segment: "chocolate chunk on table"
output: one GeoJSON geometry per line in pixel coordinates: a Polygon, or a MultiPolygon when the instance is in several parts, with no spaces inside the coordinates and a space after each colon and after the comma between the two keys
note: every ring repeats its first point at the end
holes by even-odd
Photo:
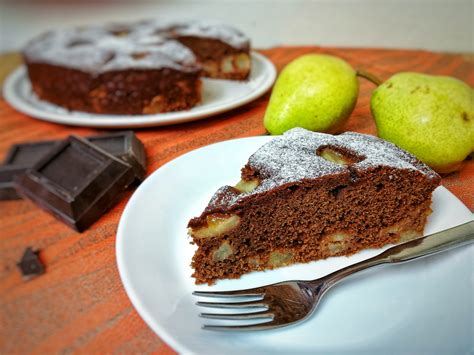
{"type": "Polygon", "coordinates": [[[131,166],[84,139],[76,136],[71,136],[54,148],[33,167],[22,175],[15,178],[16,189],[23,196],[30,199],[42,208],[77,231],[82,232],[118,201],[123,191],[134,181],[135,175],[131,166]]]}
{"type": "MultiPolygon", "coordinates": [[[[10,149],[3,163],[0,167],[0,200],[12,200],[21,198],[16,191],[14,187],[13,178],[22,174],[28,169],[30,169],[56,145],[60,144],[60,141],[40,141],[13,145],[10,149]]],[[[143,181],[146,173],[146,156],[144,147],[142,143],[136,136],[133,131],[125,131],[116,133],[87,137],[86,139],[111,154],[121,159],[130,165],[133,169],[138,181],[143,181]]]]}
{"type": "Polygon", "coordinates": [[[23,277],[28,279],[34,276],[36,276],[44,273],[45,269],[43,264],[38,256],[38,252],[33,251],[32,247],[27,247],[20,261],[17,265],[21,272],[23,277]]]}
{"type": "Polygon", "coordinates": [[[56,141],[44,141],[40,142],[35,142],[13,145],[10,149],[3,163],[0,167],[0,200],[12,200],[21,198],[16,191],[14,187],[13,179],[15,176],[23,174],[26,170],[30,168],[48,153],[55,145],[60,143],[56,141]]]}

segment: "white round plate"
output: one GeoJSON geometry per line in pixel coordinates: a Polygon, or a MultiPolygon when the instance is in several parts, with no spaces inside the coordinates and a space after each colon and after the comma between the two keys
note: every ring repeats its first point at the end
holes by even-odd
{"type": "MultiPolygon", "coordinates": [[[[215,354],[330,354],[340,354],[355,352],[363,354],[400,353],[426,354],[443,353],[469,353],[473,344],[473,272],[474,246],[465,247],[401,265],[383,266],[354,276],[328,292],[314,315],[307,321],[297,326],[268,331],[236,333],[225,333],[202,330],[201,325],[212,323],[197,316],[201,310],[194,304],[197,299],[191,295],[193,290],[219,290],[242,289],[290,279],[315,279],[345,266],[376,255],[381,250],[366,250],[350,257],[335,257],[315,262],[245,275],[241,279],[220,281],[212,287],[194,285],[190,263],[195,248],[189,242],[186,225],[190,218],[199,215],[216,189],[222,185],[236,183],[240,178],[240,170],[251,154],[272,137],[254,137],[228,141],[204,147],[184,155],[168,163],[153,173],[136,191],[126,206],[119,224],[116,245],[116,253],[119,272],[126,291],[138,313],[157,334],[180,353],[215,354]]],[[[434,191],[432,210],[425,232],[433,233],[473,219],[471,212],[443,186],[434,191]]]]}
{"type": "Polygon", "coordinates": [[[33,92],[24,65],[13,72],[6,80],[4,85],[3,96],[14,108],[23,113],[38,119],[63,124],[81,126],[117,128],[125,128],[159,126],[180,123],[205,118],[243,105],[263,95],[274,83],[276,76],[276,70],[272,62],[264,56],[252,51],[252,69],[249,79],[245,81],[220,80],[203,78],[203,84],[202,103],[189,110],[149,115],[118,115],[96,114],[77,111],[71,111],[39,99],[33,92]]]}

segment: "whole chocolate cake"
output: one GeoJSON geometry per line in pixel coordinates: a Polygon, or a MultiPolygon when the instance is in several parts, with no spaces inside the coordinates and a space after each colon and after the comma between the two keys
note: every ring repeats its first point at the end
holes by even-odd
{"type": "Polygon", "coordinates": [[[201,101],[201,75],[225,79],[245,80],[250,72],[250,46],[248,38],[234,28],[224,25],[212,25],[196,22],[181,24],[164,24],[157,21],[144,21],[130,24],[119,24],[66,29],[48,32],[30,41],[23,52],[33,90],[39,98],[70,109],[89,112],[113,114],[149,114],[188,109],[201,101]]]}
{"type": "Polygon", "coordinates": [[[216,192],[202,214],[188,222],[189,233],[198,248],[192,261],[196,283],[214,283],[217,279],[236,278],[247,272],[274,268],[295,263],[302,263],[334,256],[349,255],[366,248],[377,248],[390,243],[396,243],[421,236],[430,211],[431,195],[440,182],[440,177],[428,167],[413,156],[390,143],[372,136],[349,132],[336,136],[312,132],[299,128],[295,128],[267,143],[251,156],[242,171],[242,180],[234,187],[224,186],[216,192]]]}

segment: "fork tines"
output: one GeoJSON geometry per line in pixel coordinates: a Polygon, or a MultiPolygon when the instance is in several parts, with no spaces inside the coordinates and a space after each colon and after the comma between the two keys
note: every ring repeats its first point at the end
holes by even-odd
{"type": "Polygon", "coordinates": [[[199,306],[209,308],[225,309],[228,313],[200,313],[199,316],[208,319],[234,321],[240,321],[244,320],[247,324],[242,324],[232,325],[224,324],[204,325],[202,329],[211,330],[231,331],[242,330],[251,330],[262,329],[264,323],[268,329],[268,323],[273,320],[274,314],[268,310],[268,306],[264,301],[264,290],[252,289],[254,290],[226,291],[217,291],[213,292],[201,291],[194,291],[193,295],[202,297],[219,298],[223,299],[223,302],[217,301],[213,302],[201,301],[195,303],[199,306]],[[255,321],[261,321],[256,324],[255,321]],[[252,323],[248,324],[250,320],[252,323]]]}
{"type": "Polygon", "coordinates": [[[263,289],[252,289],[251,290],[247,290],[225,291],[194,291],[192,294],[196,296],[209,297],[230,297],[228,298],[237,297],[263,297],[265,293],[263,289]]]}

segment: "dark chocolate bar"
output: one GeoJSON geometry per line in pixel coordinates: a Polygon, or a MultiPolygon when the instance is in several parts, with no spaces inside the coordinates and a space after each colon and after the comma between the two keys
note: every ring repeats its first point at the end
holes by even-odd
{"type": "MultiPolygon", "coordinates": [[[[60,141],[40,141],[35,142],[13,145],[5,158],[3,165],[0,166],[0,200],[12,200],[21,198],[17,193],[14,187],[13,178],[24,173],[27,169],[31,168],[56,145],[60,144],[60,141]]],[[[125,131],[110,134],[88,137],[86,139],[113,155],[123,160],[127,163],[132,166],[138,181],[143,181],[146,173],[146,157],[144,147],[142,143],[135,135],[133,131],[125,131]]]]}
{"type": "Polygon", "coordinates": [[[121,193],[134,181],[135,175],[131,166],[81,137],[71,136],[55,147],[32,168],[14,179],[17,191],[23,196],[30,199],[45,210],[51,213],[57,218],[78,231],[82,232],[93,223],[120,198],[121,193]]]}

